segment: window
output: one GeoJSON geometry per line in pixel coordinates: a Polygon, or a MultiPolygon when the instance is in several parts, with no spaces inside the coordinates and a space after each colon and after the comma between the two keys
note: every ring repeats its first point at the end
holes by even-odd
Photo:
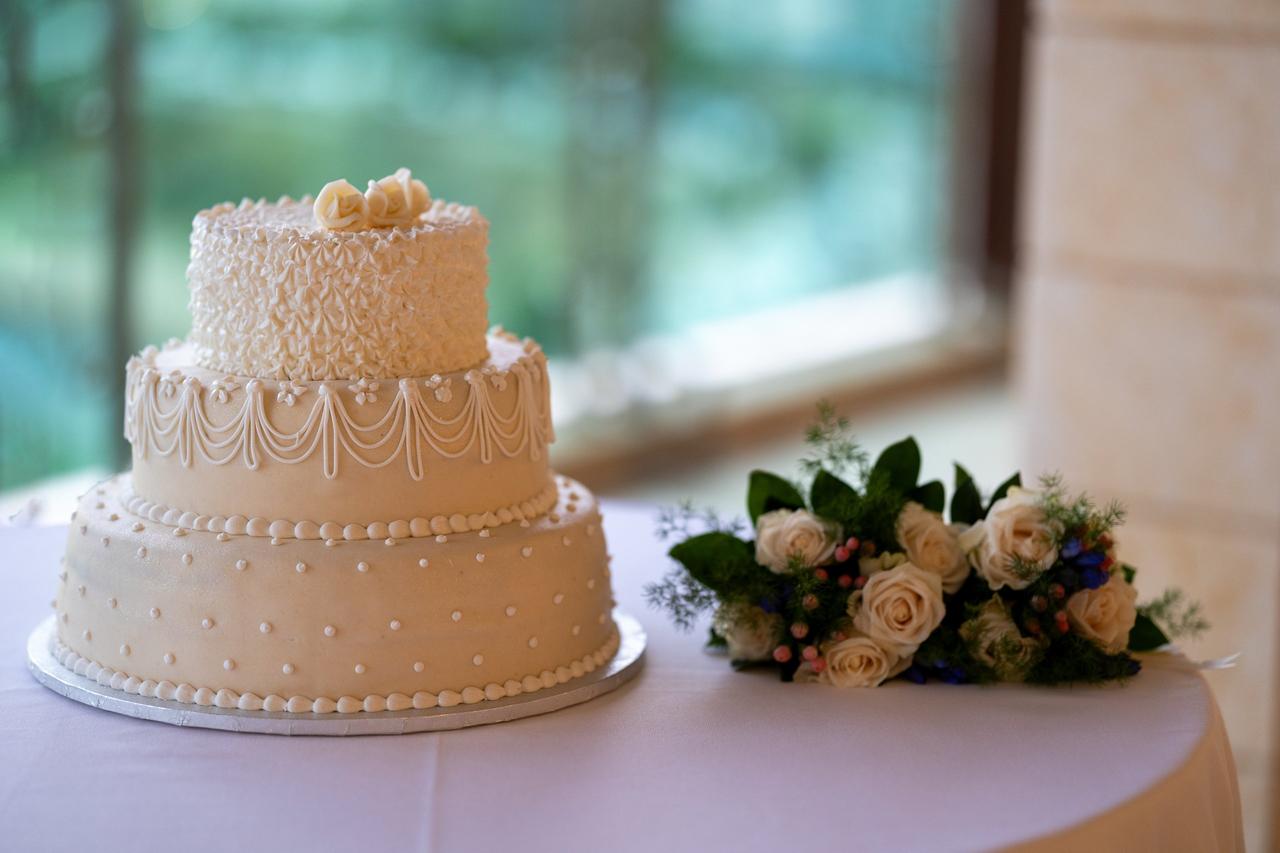
{"type": "Polygon", "coordinates": [[[491,221],[491,320],[538,339],[563,367],[558,403],[563,415],[617,410],[721,383],[752,383],[779,361],[795,364],[912,339],[935,331],[954,307],[942,283],[947,265],[957,13],[945,0],[801,0],[743,5],[722,0],[635,3],[401,2],[208,0],[143,0],[137,22],[113,18],[112,4],[68,0],[55,4],[7,3],[3,117],[0,121],[0,356],[14,374],[0,404],[0,489],[78,466],[119,464],[118,398],[125,354],[187,331],[185,271],[189,223],[196,210],[243,196],[302,195],[341,175],[355,181],[407,164],[441,197],[476,204],[491,221]]]}

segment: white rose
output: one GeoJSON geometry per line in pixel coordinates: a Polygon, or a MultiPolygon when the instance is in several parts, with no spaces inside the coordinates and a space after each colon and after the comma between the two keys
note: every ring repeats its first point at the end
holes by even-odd
{"type": "Polygon", "coordinates": [[[952,595],[959,590],[969,575],[970,569],[965,554],[959,546],[956,534],[937,513],[931,512],[918,503],[908,501],[899,514],[896,524],[896,536],[906,553],[908,560],[920,568],[937,574],[941,578],[943,591],[952,595]]]}
{"type": "Polygon", "coordinates": [[[412,224],[430,204],[429,192],[423,182],[413,179],[409,170],[402,168],[378,181],[370,181],[365,196],[368,204],[370,223],[376,227],[405,226],[412,224]]]}
{"type": "Polygon", "coordinates": [[[856,635],[842,640],[826,644],[823,649],[826,666],[821,675],[822,680],[839,687],[875,687],[904,670],[911,662],[910,655],[904,657],[865,635],[856,635]]]}
{"type": "Polygon", "coordinates": [[[994,591],[1006,586],[1016,590],[1025,588],[1057,560],[1058,554],[1054,542],[1059,531],[1047,519],[1040,505],[1038,493],[1014,487],[1009,490],[1007,496],[996,502],[985,517],[959,536],[959,544],[975,569],[994,591]]]}
{"type": "Polygon", "coordinates": [[[913,654],[942,621],[945,611],[942,595],[941,578],[910,563],[873,575],[861,591],[850,596],[849,611],[855,628],[903,657],[913,654]]]}
{"type": "Polygon", "coordinates": [[[994,671],[998,678],[1005,681],[1023,681],[1043,654],[1043,643],[1022,635],[1002,599],[997,594],[983,604],[976,615],[961,625],[958,633],[974,658],[994,671]]]}
{"type": "Polygon", "coordinates": [[[782,637],[784,626],[781,615],[767,613],[761,607],[744,604],[721,605],[713,619],[713,630],[726,641],[730,660],[751,662],[769,660],[782,637]]]}
{"type": "Polygon", "coordinates": [[[789,572],[794,560],[807,567],[821,566],[831,561],[838,543],[839,531],[837,525],[819,518],[805,510],[778,509],[761,515],[757,521],[756,561],[779,575],[789,572]]]}
{"type": "Polygon", "coordinates": [[[313,211],[317,223],[326,229],[338,231],[353,231],[362,230],[368,227],[368,210],[365,196],[355,187],[345,180],[336,180],[326,184],[315,199],[313,211]]]}
{"type": "Polygon", "coordinates": [[[1091,641],[1108,654],[1115,654],[1127,649],[1129,635],[1136,621],[1136,604],[1137,592],[1124,578],[1120,572],[1115,572],[1107,583],[1096,589],[1081,589],[1068,599],[1066,609],[1070,625],[1078,634],[1091,641]]]}

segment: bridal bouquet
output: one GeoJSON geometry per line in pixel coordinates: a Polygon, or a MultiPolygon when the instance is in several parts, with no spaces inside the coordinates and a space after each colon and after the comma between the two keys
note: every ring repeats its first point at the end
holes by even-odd
{"type": "Polygon", "coordinates": [[[1112,532],[1125,518],[1118,504],[1098,508],[1086,495],[1070,496],[1058,477],[1045,477],[1035,489],[1025,488],[1015,473],[985,499],[970,474],[957,463],[949,502],[941,481],[918,483],[922,456],[914,439],[908,438],[884,450],[873,464],[848,434],[848,425],[824,405],[807,438],[813,452],[801,462],[801,483],[759,470],[751,473],[747,498],[750,526],[685,507],[664,511],[658,534],[679,540],[669,551],[679,566],[646,591],[651,604],[668,611],[679,626],[690,629],[701,612],[713,612],[709,644],[726,648],[735,666],[774,664],[784,680],[815,679],[839,686],[876,686],[897,675],[920,683],[932,678],[949,682],[1027,681],[1040,683],[1099,682],[1134,676],[1141,664],[1129,653],[1157,649],[1176,635],[1195,634],[1208,628],[1195,604],[1187,604],[1176,590],[1139,607],[1132,568],[1118,559],[1112,532]]]}

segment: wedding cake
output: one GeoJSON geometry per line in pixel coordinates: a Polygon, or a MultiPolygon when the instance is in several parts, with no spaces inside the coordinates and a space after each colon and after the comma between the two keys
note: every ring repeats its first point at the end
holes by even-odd
{"type": "Polygon", "coordinates": [[[55,655],[62,665],[105,685],[143,696],[248,711],[354,713],[479,703],[548,688],[597,669],[613,656],[619,644],[600,514],[589,490],[550,469],[546,450],[553,439],[546,358],[534,340],[487,328],[487,222],[475,208],[431,200],[425,186],[403,169],[362,191],[334,180],[314,199],[226,203],[198,213],[193,224],[188,275],[192,328],[188,339],[146,349],[128,363],[124,433],[132,447],[132,468],[85,494],[74,516],[57,594],[55,655]]]}

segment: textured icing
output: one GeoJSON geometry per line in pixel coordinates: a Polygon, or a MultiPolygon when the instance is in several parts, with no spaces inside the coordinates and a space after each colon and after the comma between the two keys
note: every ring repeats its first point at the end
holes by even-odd
{"type": "Polygon", "coordinates": [[[183,529],[147,520],[138,531],[133,517],[112,511],[129,479],[122,475],[85,496],[78,509],[55,602],[60,641],[77,655],[128,679],[174,684],[178,701],[215,702],[220,693],[237,708],[240,696],[274,697],[281,710],[315,711],[314,700],[327,697],[339,711],[344,697],[365,709],[370,696],[375,706],[396,694],[432,693],[443,704],[488,698],[489,686],[566,671],[609,644],[614,631],[608,567],[598,511],[589,491],[561,477],[555,511],[526,525],[512,524],[485,531],[403,541],[393,548],[379,541],[280,540],[183,529]]]}
{"type": "Polygon", "coordinates": [[[477,529],[541,514],[549,484],[546,447],[553,438],[545,357],[537,345],[496,329],[489,339],[490,357],[479,367],[421,378],[308,381],[257,379],[213,372],[193,365],[192,346],[175,342],[160,352],[151,347],[127,365],[125,436],[133,446],[135,494],[156,508],[211,517],[261,517],[269,522],[360,524],[426,519],[436,533],[477,529]]]}
{"type": "Polygon", "coordinates": [[[299,380],[411,377],[453,371],[479,364],[486,358],[487,221],[474,208],[435,201],[416,225],[349,232],[326,230],[316,222],[310,199],[295,201],[285,198],[276,203],[227,203],[199,213],[193,223],[188,281],[191,290],[192,340],[198,347],[198,363],[212,370],[241,375],[299,380]]]}

